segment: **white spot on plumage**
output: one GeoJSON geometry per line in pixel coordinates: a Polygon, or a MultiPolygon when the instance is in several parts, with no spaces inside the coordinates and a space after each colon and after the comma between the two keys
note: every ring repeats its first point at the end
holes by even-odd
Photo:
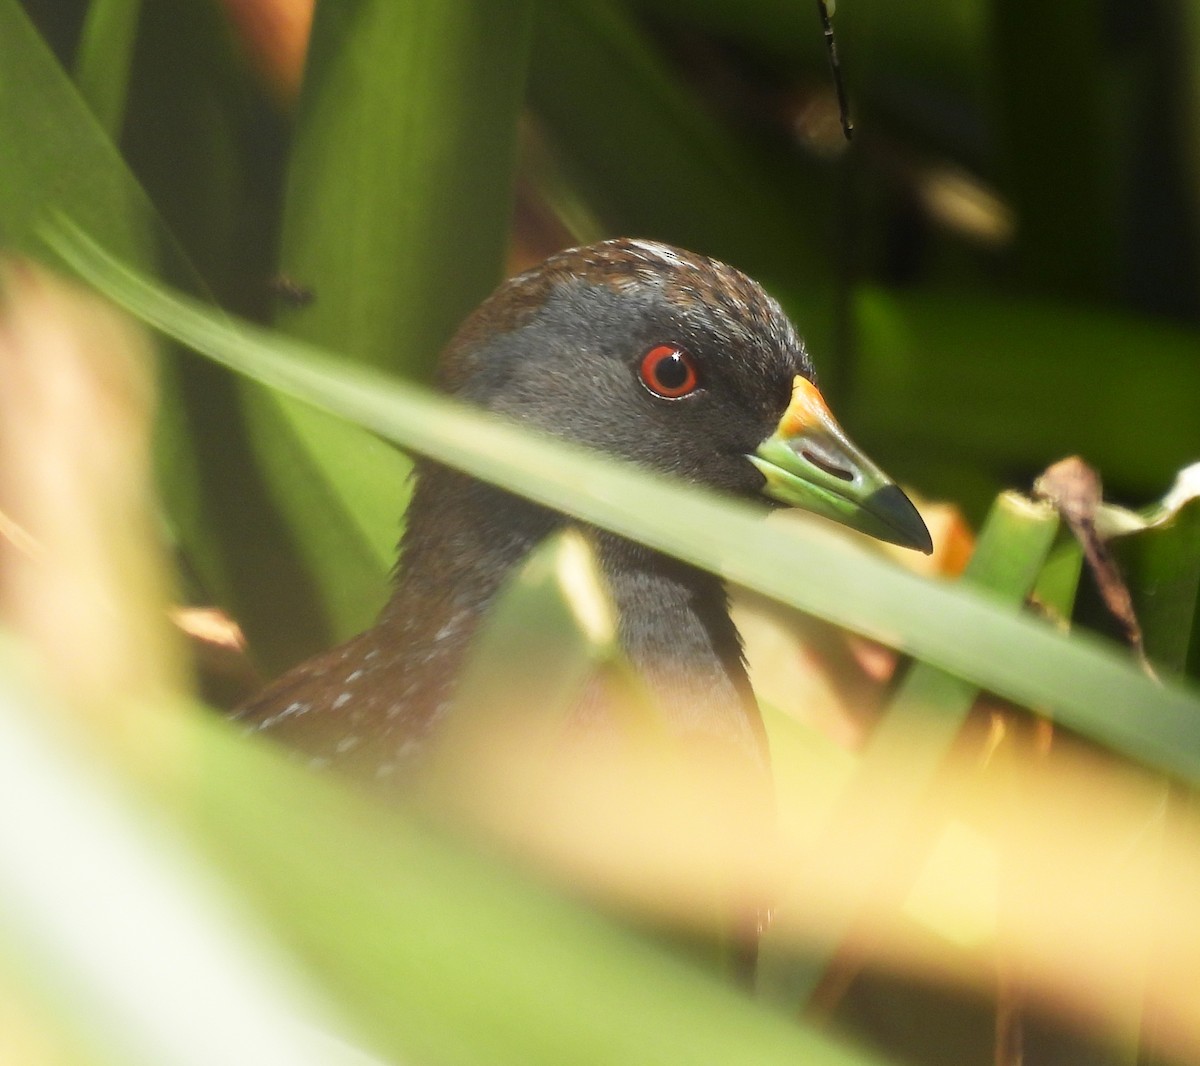
{"type": "Polygon", "coordinates": [[[688,265],[671,247],[656,242],[639,239],[631,239],[624,242],[627,247],[635,248],[647,258],[675,268],[688,265]]]}
{"type": "Polygon", "coordinates": [[[279,722],[292,717],[297,717],[306,713],[312,708],[312,703],[305,701],[296,701],[289,704],[281,711],[262,720],[254,727],[257,732],[268,729],[279,722]]]}

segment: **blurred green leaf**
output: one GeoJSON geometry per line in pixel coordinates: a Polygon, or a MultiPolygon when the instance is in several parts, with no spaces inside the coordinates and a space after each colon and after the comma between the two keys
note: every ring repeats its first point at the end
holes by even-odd
{"type": "MultiPolygon", "coordinates": [[[[282,597],[275,582],[247,581],[243,601],[255,604],[240,613],[261,654],[266,650],[269,670],[290,664],[304,647],[305,619],[316,612],[323,621],[330,641],[344,638],[368,626],[385,602],[406,506],[411,490],[411,462],[404,454],[356,426],[274,392],[259,389],[242,397],[250,445],[259,461],[263,488],[280,516],[288,543],[299,561],[305,581],[282,597]],[[301,616],[284,623],[281,612],[290,599],[301,616]]],[[[247,561],[272,548],[269,538],[247,561]]],[[[275,580],[285,583],[289,580],[286,570],[275,580]]]]}
{"type": "Polygon", "coordinates": [[[843,420],[865,447],[886,454],[893,448],[931,456],[953,455],[980,466],[1028,471],[1030,477],[1056,459],[1076,453],[1103,472],[1106,481],[1156,495],[1180,467],[1195,459],[1200,435],[1200,367],[1195,330],[1104,310],[967,293],[898,295],[864,289],[858,300],[857,317],[861,347],[855,383],[843,420]]]}
{"type": "MultiPolygon", "coordinates": [[[[37,225],[57,209],[85,220],[132,261],[195,292],[207,291],[204,282],[59,64],[13,0],[0,0],[0,148],[5,179],[0,185],[0,224],[5,244],[41,255],[52,254],[37,237],[37,225]]],[[[278,520],[240,442],[237,389],[250,389],[193,362],[167,359],[160,366],[161,411],[156,451],[159,479],[174,533],[207,597],[232,607],[264,601],[273,605],[270,627],[279,628],[278,617],[309,619],[315,597],[281,545],[278,520]],[[296,590],[293,604],[286,595],[250,596],[273,574],[277,588],[296,590]],[[214,501],[232,498],[237,506],[221,507],[214,501]]],[[[323,634],[310,631],[311,642],[321,642],[323,634]]]]}
{"type": "MultiPolygon", "coordinates": [[[[230,610],[250,638],[258,664],[270,673],[289,663],[296,652],[313,651],[366,622],[379,599],[387,564],[362,545],[358,519],[336,506],[323,510],[318,528],[291,489],[302,484],[311,497],[342,503],[346,490],[330,488],[323,461],[348,454],[336,445],[354,431],[291,425],[280,399],[187,360],[169,362],[168,413],[197,452],[183,502],[173,478],[165,479],[171,516],[200,587],[191,594],[230,610]],[[313,433],[327,448],[320,452],[308,440],[313,433]]],[[[142,8],[121,148],[169,228],[223,306],[260,320],[270,312],[288,131],[284,117],[238,49],[219,4],[159,0],[142,8]]],[[[359,452],[364,462],[373,456],[369,449],[359,452]]]]}
{"type": "MultiPolygon", "coordinates": [[[[849,825],[865,835],[863,849],[873,856],[873,869],[882,876],[890,862],[890,842],[903,838],[896,825],[932,780],[979,695],[979,686],[924,662],[913,663],[869,739],[843,799],[836,807],[823,833],[833,840],[849,825]],[[866,813],[855,792],[856,782],[866,795],[881,768],[899,763],[901,751],[907,774],[901,786],[893,790],[888,809],[866,813]]],[[[1050,507],[1036,504],[1014,493],[1005,493],[994,505],[963,576],[963,582],[986,593],[999,606],[1019,610],[1033,587],[1058,531],[1058,517],[1050,507]]],[[[765,999],[794,1012],[809,1003],[831,958],[852,927],[858,909],[873,887],[868,880],[857,897],[845,896],[822,922],[819,943],[813,943],[802,958],[787,944],[767,933],[763,940],[758,987],[765,999]]]]}
{"type": "Polygon", "coordinates": [[[312,288],[317,298],[306,306],[279,311],[287,332],[338,349],[360,360],[420,379],[429,377],[434,360],[460,321],[501,279],[510,212],[518,117],[527,66],[532,4],[529,0],[351,0],[317,6],[288,177],[280,266],[285,275],[312,288]]]}
{"type": "MultiPolygon", "coordinates": [[[[50,206],[66,210],[120,256],[148,268],[155,264],[155,210],[126,169],[120,155],[16,0],[0,0],[0,168],[5,178],[0,184],[0,239],[9,249],[42,250],[35,229],[50,206]]],[[[177,283],[195,278],[183,268],[163,272],[177,283]]],[[[169,262],[181,268],[182,255],[174,254],[169,262]]]]}
{"type": "Polygon", "coordinates": [[[1168,497],[1168,506],[1149,509],[1149,516],[1155,524],[1114,539],[1110,543],[1130,590],[1135,614],[1141,626],[1146,654],[1153,663],[1173,673],[1187,672],[1194,677],[1200,675],[1200,494],[1200,464],[1188,470],[1189,485],[1181,478],[1168,497]]]}
{"type": "Polygon", "coordinates": [[[128,82],[142,0],[93,0],[88,7],[75,58],[75,79],[81,94],[88,102],[97,120],[114,140],[118,137],[124,117],[128,82]]]}
{"type": "MultiPolygon", "coordinates": [[[[6,247],[52,257],[53,253],[38,237],[38,225],[54,210],[67,211],[129,260],[194,292],[204,291],[204,285],[102,127],[15,0],[0,0],[0,172],[0,239],[6,247]]],[[[202,471],[212,458],[203,456],[205,441],[192,433],[178,365],[166,359],[161,367],[162,415],[158,427],[157,459],[162,489],[178,540],[212,596],[230,603],[234,584],[222,560],[214,513],[205,500],[202,471]]],[[[253,496],[246,505],[253,511],[253,496]]]]}
{"type": "Polygon", "coordinates": [[[1051,550],[1033,591],[1033,598],[1056,616],[1065,627],[1072,615],[1083,564],[1082,550],[1077,542],[1067,534],[1062,534],[1059,543],[1051,550]]]}
{"type": "Polygon", "coordinates": [[[512,872],[306,772],[202,711],[164,719],[161,740],[182,763],[145,765],[140,798],[76,746],[37,722],[47,709],[16,682],[22,673],[10,643],[0,665],[0,758],[8,798],[29,813],[0,827],[0,930],[60,1019],[119,1061],[159,1066],[359,1064],[371,1061],[327,1033],[331,1009],[317,993],[313,977],[373,1042],[403,1060],[442,1063],[726,1063],[740,1061],[866,1066],[879,1060],[757,1010],[752,1003],[512,872]],[[292,969],[246,913],[248,899],[309,967],[308,975],[292,969]],[[197,863],[197,852],[217,862],[219,875],[197,863]],[[243,900],[231,900],[228,885],[239,887],[243,900]]]}
{"type": "MultiPolygon", "coordinates": [[[[1200,464],[1195,464],[1182,473],[1164,499],[1133,518],[1137,521],[1129,532],[1108,541],[1131,593],[1133,609],[1141,628],[1146,656],[1158,670],[1200,677],[1200,464]]],[[[1197,796],[1195,790],[1163,787],[1160,819],[1148,824],[1144,837],[1150,846],[1159,844],[1159,831],[1173,818],[1195,814],[1197,796]]],[[[1144,1018],[1140,996],[1144,985],[1138,984],[1131,990],[1140,997],[1136,1011],[1131,1008],[1131,1032],[1137,1033],[1132,1022],[1140,1026],[1143,1043],[1150,1043],[1162,1021],[1151,1013],[1144,1018]]],[[[1161,865],[1164,856],[1158,851],[1150,859],[1161,865]]]]}
{"type": "Polygon", "coordinates": [[[204,849],[235,877],[273,925],[338,995],[340,1004],[377,1046],[412,1061],[560,1066],[581,1061],[600,1064],[661,1063],[864,1064],[878,1060],[762,1011],[738,994],[553,894],[399,816],[382,811],[289,764],[268,746],[236,740],[223,723],[198,721],[193,740],[203,759],[195,789],[182,797],[184,818],[204,849]]]}
{"type": "Polygon", "coordinates": [[[64,724],[70,718],[17,680],[28,680],[29,668],[9,638],[0,650],[0,768],[7,803],[25,813],[0,824],[0,934],[8,968],[19,963],[28,984],[53,1010],[62,1027],[107,1061],[164,1066],[205,1066],[215,1062],[296,1065],[335,1062],[301,1030],[301,1019],[313,1025],[326,1014],[312,986],[292,973],[185,845],[151,814],[64,724]]]}
{"type": "MultiPolygon", "coordinates": [[[[338,348],[366,362],[422,377],[460,319],[500,278],[508,219],[518,111],[530,31],[527,0],[508,0],[501,4],[464,0],[395,4],[385,0],[360,0],[354,3],[320,5],[315,19],[288,178],[280,258],[283,276],[311,288],[315,299],[294,307],[281,300],[276,314],[290,333],[338,348]]],[[[256,396],[245,409],[268,490],[285,519],[332,636],[344,637],[368,625],[385,597],[407,495],[409,463],[402,455],[376,442],[365,444],[356,431],[282,395],[256,396]]],[[[273,637],[272,667],[286,664],[313,642],[297,640],[286,624],[273,637]]],[[[260,634],[270,623],[250,617],[252,633],[260,634]]]]}
{"type": "MultiPolygon", "coordinates": [[[[231,609],[253,639],[256,653],[270,670],[367,624],[382,601],[400,529],[409,464],[406,458],[345,422],[326,418],[192,360],[165,359],[161,367],[162,410],[155,456],[173,530],[202,589],[197,595],[231,609]]],[[[46,255],[35,228],[48,211],[61,210],[83,220],[129,260],[197,292],[207,290],[178,243],[66,75],[13,0],[0,0],[0,151],[6,180],[0,183],[0,223],[5,243],[46,255]]],[[[207,272],[240,306],[260,308],[266,297],[271,249],[237,221],[268,177],[261,171],[248,186],[226,165],[252,140],[245,114],[234,120],[223,114],[248,90],[213,11],[182,13],[194,32],[181,35],[171,0],[142,25],[131,115],[146,128],[164,131],[156,143],[142,130],[137,156],[156,147],[162,154],[147,171],[155,183],[169,190],[166,203],[200,253],[207,272]],[[175,68],[191,71],[206,54],[217,59],[173,98],[175,68]],[[210,196],[221,202],[221,221],[195,205],[210,196]],[[170,60],[185,38],[195,50],[183,65],[170,60]],[[211,124],[196,117],[212,111],[223,116],[211,124]],[[153,44],[166,38],[168,46],[156,54],[153,44]]]]}

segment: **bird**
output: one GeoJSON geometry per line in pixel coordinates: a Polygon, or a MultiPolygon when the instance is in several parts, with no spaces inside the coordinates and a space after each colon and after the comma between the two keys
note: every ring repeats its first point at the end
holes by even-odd
{"type": "MultiPolygon", "coordinates": [[[[845,435],[820,395],[808,349],[778,302],[750,277],[726,263],[656,241],[621,237],[563,251],[501,284],[461,325],[438,359],[436,386],[461,401],[651,470],[739,497],[813,511],[886,541],[930,553],[931,535],[910,499],[845,435]]],[[[475,636],[505,583],[545,538],[577,521],[428,459],[419,459],[391,594],[374,625],[352,639],[292,669],[235,712],[247,729],[272,735],[319,766],[340,769],[370,780],[401,783],[454,711],[455,686],[475,636]]],[[[586,533],[616,612],[619,649],[658,702],[672,731],[682,736],[713,737],[759,761],[766,758],[765,735],[722,579],[613,533],[592,528],[586,533]]],[[[593,685],[577,713],[603,729],[603,695],[593,685]]]]}

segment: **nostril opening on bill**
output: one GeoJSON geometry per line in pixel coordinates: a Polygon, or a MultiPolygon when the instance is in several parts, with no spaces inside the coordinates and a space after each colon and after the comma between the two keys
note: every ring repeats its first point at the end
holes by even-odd
{"type": "Polygon", "coordinates": [[[802,457],[815,466],[832,476],[844,481],[849,482],[854,480],[854,472],[838,465],[821,453],[809,448],[805,448],[800,453],[802,457]]]}

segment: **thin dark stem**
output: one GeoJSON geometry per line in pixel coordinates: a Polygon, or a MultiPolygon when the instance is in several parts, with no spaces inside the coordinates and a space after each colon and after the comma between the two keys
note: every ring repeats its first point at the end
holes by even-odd
{"type": "Polygon", "coordinates": [[[847,94],[839,60],[828,0],[818,0],[818,8],[822,24],[831,71],[834,81],[843,133],[847,141],[853,138],[854,127],[850,117],[847,94]]]}

